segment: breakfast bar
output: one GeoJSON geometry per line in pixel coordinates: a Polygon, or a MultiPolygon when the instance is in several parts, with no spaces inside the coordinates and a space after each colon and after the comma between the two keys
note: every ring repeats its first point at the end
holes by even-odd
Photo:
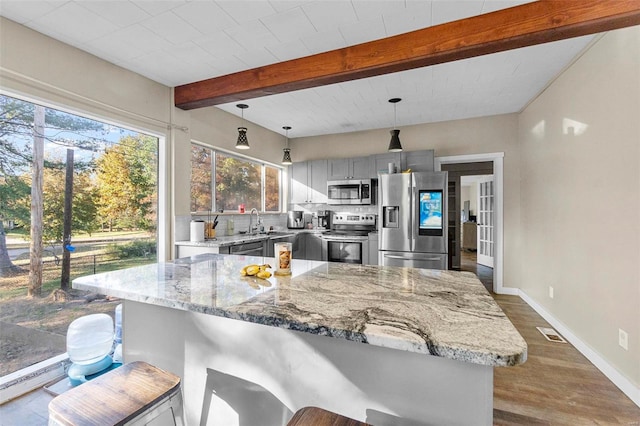
{"type": "Polygon", "coordinates": [[[215,254],[201,255],[74,279],[73,287],[124,299],[123,342],[125,362],[142,360],[182,376],[187,423],[201,425],[283,425],[302,406],[318,406],[373,425],[466,424],[493,424],[493,368],[514,366],[526,361],[527,344],[474,274],[463,272],[345,264],[293,259],[291,276],[273,276],[267,280],[239,275],[246,264],[274,264],[274,258],[215,254]]]}

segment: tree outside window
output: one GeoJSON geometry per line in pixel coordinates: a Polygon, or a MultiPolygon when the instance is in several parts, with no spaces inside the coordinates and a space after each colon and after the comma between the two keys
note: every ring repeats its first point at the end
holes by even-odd
{"type": "Polygon", "coordinates": [[[260,211],[277,212],[281,210],[281,169],[203,147],[193,144],[191,151],[191,212],[204,212],[212,210],[237,211],[240,204],[244,204],[246,211],[255,208],[260,211]],[[211,202],[215,199],[215,205],[211,202]]]}

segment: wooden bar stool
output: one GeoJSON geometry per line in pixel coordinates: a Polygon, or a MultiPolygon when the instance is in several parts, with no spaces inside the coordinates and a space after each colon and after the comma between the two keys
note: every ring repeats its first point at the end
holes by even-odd
{"type": "Polygon", "coordinates": [[[146,424],[165,411],[171,410],[176,424],[183,425],[183,404],[179,377],[144,362],[133,362],[122,366],[92,380],[82,384],[54,398],[49,405],[49,425],[62,425],[67,426],[94,425],[99,426],[133,424],[137,425],[146,424]]]}
{"type": "Polygon", "coordinates": [[[304,407],[296,412],[289,422],[288,421],[287,426],[369,426],[368,424],[349,418],[340,415],[317,407],[304,407]]]}

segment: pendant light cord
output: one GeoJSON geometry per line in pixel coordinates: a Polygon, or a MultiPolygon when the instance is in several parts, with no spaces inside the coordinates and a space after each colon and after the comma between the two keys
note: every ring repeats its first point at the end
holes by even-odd
{"type": "Polygon", "coordinates": [[[394,103],[394,130],[398,129],[397,128],[397,108],[396,110],[397,103],[394,103]]]}

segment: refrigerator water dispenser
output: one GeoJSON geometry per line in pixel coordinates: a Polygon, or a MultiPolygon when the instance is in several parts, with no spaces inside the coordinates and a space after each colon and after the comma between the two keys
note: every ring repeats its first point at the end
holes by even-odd
{"type": "Polygon", "coordinates": [[[383,228],[399,228],[399,206],[383,206],[383,228]]]}

